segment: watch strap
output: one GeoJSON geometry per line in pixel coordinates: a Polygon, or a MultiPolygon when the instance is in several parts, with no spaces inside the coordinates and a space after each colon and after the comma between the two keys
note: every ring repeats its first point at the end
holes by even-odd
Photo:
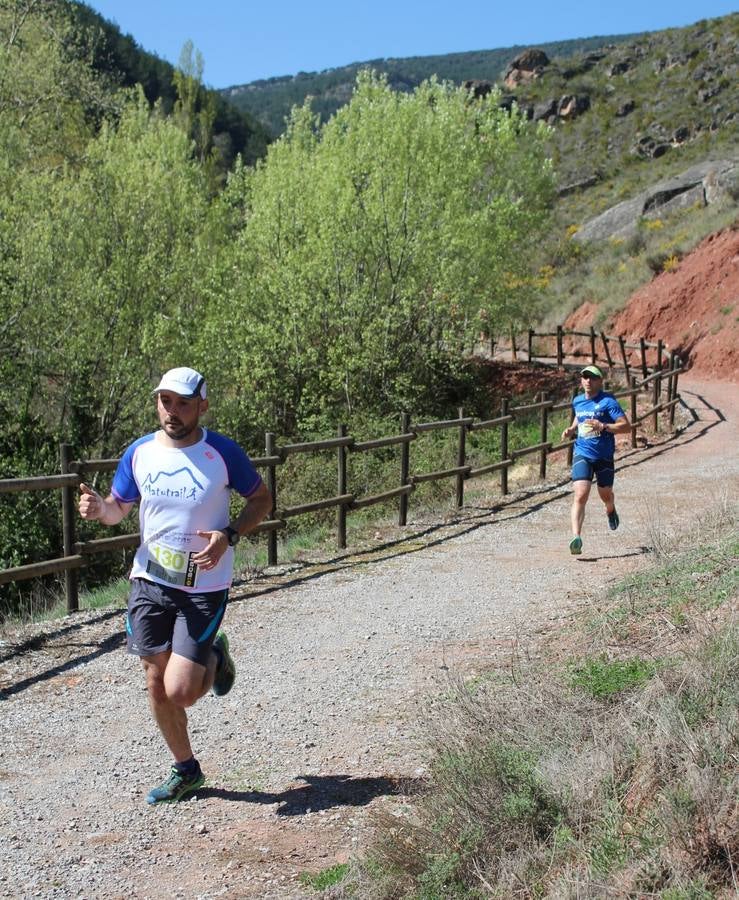
{"type": "Polygon", "coordinates": [[[240,535],[238,531],[229,525],[222,529],[225,534],[228,540],[229,545],[233,547],[238,543],[240,539],[240,535]]]}

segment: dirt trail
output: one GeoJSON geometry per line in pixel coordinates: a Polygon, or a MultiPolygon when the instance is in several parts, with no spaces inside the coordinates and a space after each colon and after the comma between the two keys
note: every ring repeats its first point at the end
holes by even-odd
{"type": "Polygon", "coordinates": [[[0,897],[163,897],[294,898],[315,895],[301,887],[297,876],[347,860],[361,841],[373,810],[396,803],[423,773],[426,758],[419,718],[420,700],[443,687],[450,673],[472,673],[507,655],[514,644],[563,625],[625,573],[646,564],[645,550],[653,528],[680,529],[727,493],[736,499],[739,482],[739,398],[735,386],[684,380],[679,387],[692,416],[681,435],[655,446],[620,452],[616,489],[622,528],[611,534],[595,497],[588,508],[582,558],[568,555],[570,489],[562,453],[548,482],[494,507],[467,507],[458,518],[418,521],[389,535],[385,543],[286,574],[273,573],[235,592],[226,625],[240,670],[236,685],[226,699],[205,698],[190,714],[194,741],[209,782],[195,800],[172,807],[150,809],[143,802],[144,793],[162,776],[168,760],[149,717],[138,661],[123,654],[122,613],[93,614],[4,636],[0,651],[0,702],[3,739],[0,763],[0,839],[5,850],[0,897]],[[38,635],[46,637],[19,654],[15,647],[38,635]]]}

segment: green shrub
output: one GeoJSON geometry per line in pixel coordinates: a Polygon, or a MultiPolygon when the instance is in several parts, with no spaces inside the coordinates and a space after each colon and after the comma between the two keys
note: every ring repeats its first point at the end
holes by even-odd
{"type": "Polygon", "coordinates": [[[334,865],[315,874],[305,873],[301,873],[299,879],[302,884],[316,891],[322,891],[341,882],[346,876],[349,866],[343,863],[334,865]]]}
{"type": "Polygon", "coordinates": [[[571,675],[572,684],[599,699],[605,699],[619,693],[642,685],[653,677],[658,669],[658,664],[654,661],[635,658],[626,660],[609,660],[604,654],[573,665],[571,675]]]}

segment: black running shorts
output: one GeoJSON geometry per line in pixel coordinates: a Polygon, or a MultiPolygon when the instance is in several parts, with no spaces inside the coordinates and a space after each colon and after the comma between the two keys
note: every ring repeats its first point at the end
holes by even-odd
{"type": "Polygon", "coordinates": [[[165,651],[170,651],[187,659],[205,666],[208,660],[212,644],[224,615],[228,596],[228,590],[199,593],[189,593],[173,587],[155,583],[142,578],[133,578],[131,585],[126,623],[128,652],[144,658],[165,651]]]}

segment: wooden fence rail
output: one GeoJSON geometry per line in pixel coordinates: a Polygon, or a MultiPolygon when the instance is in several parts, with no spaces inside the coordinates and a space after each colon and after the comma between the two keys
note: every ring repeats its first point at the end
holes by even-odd
{"type": "MultiPolygon", "coordinates": [[[[508,398],[502,399],[500,415],[492,419],[476,421],[459,409],[457,418],[412,424],[409,413],[402,413],[399,434],[359,441],[347,434],[345,425],[340,425],[337,437],[276,447],[273,433],[265,434],[265,456],[252,458],[255,468],[266,470],[264,479],[274,498],[272,518],[260,524],[254,533],[267,535],[268,564],[277,564],[277,532],[286,527],[288,519],[332,508],[337,508],[337,545],[346,548],[346,522],[348,513],[376,504],[397,500],[399,525],[407,524],[409,497],[420,483],[455,478],[455,499],[458,509],[464,505],[464,485],[467,480],[495,472],[500,472],[500,491],[505,496],[508,492],[508,468],[525,455],[539,453],[539,478],[545,478],[548,455],[566,448],[571,462],[573,441],[553,442],[548,435],[551,412],[569,409],[570,402],[555,403],[543,393],[538,401],[512,407],[508,398]],[[291,454],[333,451],[337,454],[337,492],[335,496],[288,507],[281,507],[277,471],[291,454]],[[370,496],[358,497],[347,487],[347,455],[399,446],[399,482],[396,486],[370,496]],[[458,430],[456,464],[441,470],[429,472],[412,472],[410,462],[410,445],[427,433],[454,428],[458,430]],[[474,468],[467,460],[466,433],[498,427],[500,434],[500,459],[474,468]],[[540,420],[539,440],[531,446],[509,451],[509,426],[515,419],[538,411],[540,420]]],[[[137,546],[140,541],[139,533],[78,542],[76,528],[76,504],[79,487],[85,473],[115,470],[118,459],[72,460],[70,445],[60,446],[60,474],[56,475],[0,480],[0,494],[44,490],[62,490],[63,556],[0,571],[0,585],[57,573],[64,573],[67,610],[72,613],[78,609],[78,573],[93,555],[137,546]]],[[[667,372],[658,366],[640,382],[630,375],[630,388],[615,393],[617,397],[629,397],[631,402],[632,446],[636,446],[636,431],[642,421],[652,417],[654,431],[658,428],[658,412],[669,410],[671,428],[674,420],[674,409],[680,398],[677,391],[678,377],[684,370],[673,352],[667,372]],[[652,407],[636,417],[636,396],[644,391],[651,393],[652,407]],[[660,401],[663,379],[667,381],[667,400],[660,401]]],[[[638,346],[640,352],[648,345],[643,340],[638,346]]]]}
{"type": "MultiPolygon", "coordinates": [[[[638,343],[628,343],[623,336],[606,335],[603,331],[597,332],[592,326],[589,331],[565,330],[562,326],[558,326],[556,331],[548,332],[538,332],[531,328],[527,333],[527,345],[528,361],[554,359],[558,367],[563,367],[565,357],[564,344],[565,338],[586,338],[589,343],[589,356],[591,364],[597,364],[599,360],[597,345],[599,340],[603,347],[603,355],[608,369],[612,371],[617,368],[611,350],[611,346],[618,347],[621,360],[620,368],[624,370],[627,380],[631,378],[631,367],[627,350],[638,351],[639,366],[644,380],[649,375],[648,350],[655,350],[653,369],[656,373],[666,367],[670,371],[674,366],[674,354],[661,339],[656,342],[651,342],[641,338],[638,343]],[[555,338],[555,352],[551,354],[534,352],[534,340],[555,338]]],[[[516,358],[515,339],[512,335],[512,356],[516,358]]]]}

